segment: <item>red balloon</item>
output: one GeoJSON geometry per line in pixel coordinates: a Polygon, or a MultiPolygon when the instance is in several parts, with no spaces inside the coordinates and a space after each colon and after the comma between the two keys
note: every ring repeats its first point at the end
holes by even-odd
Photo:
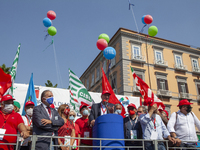
{"type": "Polygon", "coordinates": [[[151,24],[153,20],[153,17],[150,15],[146,15],[144,18],[144,22],[147,24],[151,24]]]}
{"type": "Polygon", "coordinates": [[[98,49],[100,50],[104,50],[108,45],[107,41],[104,39],[99,39],[96,44],[98,49]]]}
{"type": "Polygon", "coordinates": [[[56,13],[53,11],[51,10],[47,12],[47,16],[50,20],[54,20],[56,17],[56,13]]]}

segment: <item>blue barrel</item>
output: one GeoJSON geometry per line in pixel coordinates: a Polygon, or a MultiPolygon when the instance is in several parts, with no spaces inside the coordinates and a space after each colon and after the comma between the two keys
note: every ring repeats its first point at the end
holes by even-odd
{"type": "MultiPolygon", "coordinates": [[[[124,131],[123,118],[121,115],[115,114],[107,114],[105,115],[100,116],[95,120],[95,124],[93,128],[93,138],[105,138],[120,139],[124,139],[124,131]]],[[[102,140],[101,146],[125,146],[124,141],[114,140],[102,140]]],[[[124,150],[124,148],[120,148],[114,147],[116,148],[102,148],[102,150],[124,150]]],[[[98,146],[100,145],[100,141],[98,140],[93,140],[93,146],[98,146]]],[[[98,150],[101,148],[93,148],[93,150],[98,150]]]]}

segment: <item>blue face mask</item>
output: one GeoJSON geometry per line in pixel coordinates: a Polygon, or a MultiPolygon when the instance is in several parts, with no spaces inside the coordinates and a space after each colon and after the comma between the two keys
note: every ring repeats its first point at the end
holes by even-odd
{"type": "Polygon", "coordinates": [[[85,116],[89,114],[89,112],[86,108],[83,112],[84,117],[85,116]]]}
{"type": "Polygon", "coordinates": [[[121,114],[121,110],[116,110],[115,113],[117,114],[121,114]]]}
{"type": "Polygon", "coordinates": [[[53,99],[54,101],[53,97],[48,98],[46,99],[47,103],[52,104],[53,104],[53,99]]]}
{"type": "Polygon", "coordinates": [[[72,121],[75,119],[74,116],[70,116],[69,119],[72,121]]]}

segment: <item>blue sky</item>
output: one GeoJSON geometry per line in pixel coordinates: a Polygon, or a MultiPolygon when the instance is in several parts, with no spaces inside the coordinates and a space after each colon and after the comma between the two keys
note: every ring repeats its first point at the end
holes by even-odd
{"type": "MultiPolygon", "coordinates": [[[[16,53],[18,44],[21,43],[21,48],[16,78],[15,82],[28,84],[32,73],[33,73],[34,84],[44,86],[48,79],[54,84],[58,83],[58,87],[67,89],[69,80],[68,69],[69,67],[79,78],[85,70],[98,54],[100,51],[97,49],[96,44],[99,34],[104,33],[108,34],[111,38],[120,27],[126,28],[132,30],[137,31],[131,10],[128,9],[128,0],[17,0],[1,0],[0,9],[1,18],[0,23],[1,30],[0,33],[1,52],[0,57],[0,65],[4,64],[8,67],[11,67],[16,53]],[[46,17],[46,13],[50,10],[54,10],[58,17],[53,21],[53,25],[57,28],[57,33],[54,37],[56,56],[60,72],[62,84],[58,81],[54,55],[53,48],[52,46],[43,51],[49,44],[52,40],[49,36],[45,42],[44,38],[47,28],[43,26],[42,20],[46,17]]],[[[200,47],[200,31],[199,27],[200,23],[200,0],[170,0],[166,1],[152,0],[129,0],[135,5],[133,8],[139,30],[141,29],[143,25],[141,19],[143,15],[149,14],[154,18],[152,25],[157,26],[158,32],[157,37],[193,46],[200,47]]],[[[144,33],[147,33],[147,28],[145,28],[144,33]]]]}

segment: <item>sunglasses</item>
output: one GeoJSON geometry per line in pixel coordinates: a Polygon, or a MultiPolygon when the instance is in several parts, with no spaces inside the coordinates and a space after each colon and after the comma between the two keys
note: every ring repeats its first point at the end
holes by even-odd
{"type": "Polygon", "coordinates": [[[74,117],[76,116],[71,114],[68,116],[72,116],[74,117]]]}

